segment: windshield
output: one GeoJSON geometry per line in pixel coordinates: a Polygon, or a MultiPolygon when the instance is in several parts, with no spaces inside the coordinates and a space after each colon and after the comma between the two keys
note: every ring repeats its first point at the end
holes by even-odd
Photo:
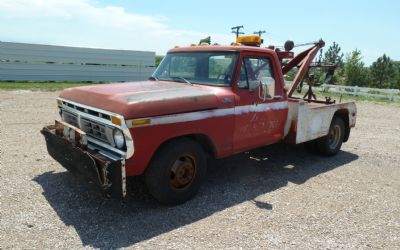
{"type": "Polygon", "coordinates": [[[168,53],[154,73],[153,78],[160,80],[186,82],[192,84],[200,84],[218,86],[230,86],[232,82],[233,76],[238,60],[238,53],[229,51],[221,52],[178,52],[168,53]]]}

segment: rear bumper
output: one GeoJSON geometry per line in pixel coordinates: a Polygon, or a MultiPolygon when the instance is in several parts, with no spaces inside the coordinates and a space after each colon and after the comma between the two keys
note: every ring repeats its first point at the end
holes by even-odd
{"type": "MultiPolygon", "coordinates": [[[[43,128],[41,132],[45,137],[47,149],[50,156],[58,162],[69,171],[85,180],[94,183],[107,197],[124,198],[126,195],[125,160],[112,160],[91,150],[87,149],[87,147],[81,140],[76,141],[72,138],[59,133],[62,129],[56,127],[64,125],[56,122],[56,126],[52,125],[43,128]]],[[[86,134],[78,136],[80,138],[86,134]]],[[[75,127],[68,126],[70,129],[75,127]]]]}

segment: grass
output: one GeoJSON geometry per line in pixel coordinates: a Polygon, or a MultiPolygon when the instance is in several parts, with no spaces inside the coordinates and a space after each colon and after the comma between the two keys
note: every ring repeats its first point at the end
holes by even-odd
{"type": "MultiPolygon", "coordinates": [[[[351,102],[349,101],[356,102],[368,102],[380,104],[387,104],[400,105],[400,100],[391,101],[387,98],[379,98],[375,97],[359,96],[347,95],[343,94],[343,95],[335,93],[326,92],[318,91],[314,91],[315,95],[316,95],[318,100],[325,100],[325,96],[328,96],[332,98],[332,100],[336,100],[336,103],[339,103],[339,101],[344,102],[351,102]]],[[[304,90],[301,94],[298,94],[295,90],[294,95],[294,96],[302,98],[304,94],[304,90]]]]}
{"type": "Polygon", "coordinates": [[[7,90],[21,90],[52,91],[63,90],[63,89],[71,87],[75,87],[93,84],[95,84],[96,83],[80,82],[8,82],[0,81],[0,89],[7,90]]]}
{"type": "MultiPolygon", "coordinates": [[[[352,101],[359,102],[363,101],[370,102],[382,103],[393,104],[400,104],[400,100],[397,100],[391,101],[387,98],[370,97],[366,96],[357,96],[342,94],[343,95],[340,94],[328,92],[315,91],[315,93],[318,99],[324,100],[324,96],[329,96],[333,99],[337,101],[337,104],[339,101],[341,97],[342,101],[352,101]]],[[[300,96],[302,97],[304,94],[300,96]]]]}

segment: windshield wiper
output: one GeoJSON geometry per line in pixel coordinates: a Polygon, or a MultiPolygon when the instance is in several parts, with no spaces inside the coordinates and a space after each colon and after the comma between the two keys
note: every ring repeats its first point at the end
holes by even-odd
{"type": "Polygon", "coordinates": [[[191,85],[193,85],[193,83],[192,83],[183,77],[170,77],[173,79],[178,79],[183,81],[191,85]]]}

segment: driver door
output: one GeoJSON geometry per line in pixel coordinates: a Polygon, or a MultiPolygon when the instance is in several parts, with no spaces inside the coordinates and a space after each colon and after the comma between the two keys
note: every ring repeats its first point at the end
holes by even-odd
{"type": "Polygon", "coordinates": [[[277,89],[272,61],[270,58],[257,56],[243,56],[241,64],[241,68],[239,77],[237,81],[237,93],[238,95],[235,110],[234,148],[235,153],[259,146],[275,143],[283,138],[283,129],[287,114],[287,103],[283,101],[282,97],[277,97],[277,90],[282,95],[282,93],[277,89]],[[269,93],[265,93],[261,88],[261,82],[265,82],[268,87],[269,93]]]}

